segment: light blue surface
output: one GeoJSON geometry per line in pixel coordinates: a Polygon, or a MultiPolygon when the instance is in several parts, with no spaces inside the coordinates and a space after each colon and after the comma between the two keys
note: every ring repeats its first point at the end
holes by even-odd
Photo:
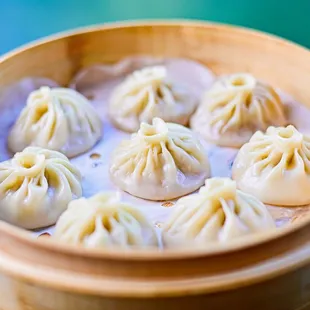
{"type": "Polygon", "coordinates": [[[164,18],[186,18],[208,20],[240,25],[258,29],[279,35],[304,45],[310,47],[310,0],[297,0],[293,1],[279,0],[156,0],[150,1],[144,0],[15,0],[0,0],[0,54],[27,42],[53,33],[77,27],[110,21],[133,19],[164,18]]]}

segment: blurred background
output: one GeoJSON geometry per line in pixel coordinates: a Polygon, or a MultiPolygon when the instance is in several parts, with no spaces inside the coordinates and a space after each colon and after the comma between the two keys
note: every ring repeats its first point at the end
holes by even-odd
{"type": "Polygon", "coordinates": [[[310,48],[310,0],[296,0],[292,1],[280,0],[0,0],[0,54],[4,53],[29,41],[54,33],[77,27],[106,22],[134,19],[179,18],[207,20],[244,26],[261,30],[284,37],[310,48]]]}

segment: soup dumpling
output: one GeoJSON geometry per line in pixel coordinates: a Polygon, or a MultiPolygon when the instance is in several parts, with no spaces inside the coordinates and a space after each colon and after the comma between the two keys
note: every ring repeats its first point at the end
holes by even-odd
{"type": "Polygon", "coordinates": [[[237,183],[238,188],[257,197],[262,201],[267,204],[291,206],[310,204],[310,137],[301,133],[294,126],[290,125],[286,127],[269,127],[265,133],[259,131],[254,134],[250,141],[241,148],[234,162],[232,169],[232,174],[237,183]]]}
{"type": "Polygon", "coordinates": [[[77,168],[72,165],[66,156],[58,152],[36,147],[28,147],[21,152],[15,154],[13,158],[0,163],[0,219],[24,228],[31,229],[45,227],[54,224],[62,212],[66,209],[69,202],[74,199],[82,196],[81,175],[77,168]]]}
{"type": "Polygon", "coordinates": [[[138,70],[129,75],[120,85],[115,88],[110,99],[109,110],[110,118],[117,127],[128,132],[134,132],[138,130],[141,122],[151,123],[154,117],[159,117],[166,121],[178,123],[184,125],[188,123],[189,119],[197,105],[196,99],[192,97],[184,87],[167,79],[167,69],[163,66],[154,66],[138,70]]]}
{"type": "Polygon", "coordinates": [[[234,181],[228,178],[212,178],[205,181],[205,186],[200,189],[198,193],[181,198],[173,208],[172,212],[168,220],[163,227],[163,242],[166,247],[204,247],[213,242],[229,242],[235,239],[252,234],[275,228],[275,224],[265,205],[256,198],[237,189],[234,181]]]}
{"type": "Polygon", "coordinates": [[[132,135],[130,139],[124,141],[117,147],[112,156],[110,167],[110,175],[113,182],[120,188],[135,196],[152,200],[164,200],[176,198],[194,191],[199,188],[210,175],[210,170],[209,161],[205,150],[199,140],[191,130],[181,125],[170,123],[166,123],[161,119],[155,117],[151,125],[142,123],[138,132],[132,135]]]}
{"type": "Polygon", "coordinates": [[[87,199],[83,198],[75,200],[70,203],[68,208],[59,219],[56,225],[54,238],[66,243],[95,248],[106,248],[116,246],[124,248],[157,246],[158,242],[156,234],[153,226],[141,212],[133,206],[127,203],[121,201],[119,193],[115,192],[102,192],[87,199]]]}
{"type": "Polygon", "coordinates": [[[192,117],[190,123],[193,130],[200,133],[205,139],[220,146],[235,147],[240,147],[249,140],[252,135],[258,130],[265,130],[271,125],[278,126],[282,126],[287,123],[284,111],[284,107],[279,96],[271,86],[259,81],[250,74],[242,73],[237,73],[220,78],[203,96],[200,106],[192,117]]]}
{"type": "Polygon", "coordinates": [[[8,147],[14,153],[22,150],[28,146],[36,146],[58,151],[69,157],[72,157],[82,153],[92,148],[101,136],[101,121],[93,107],[85,97],[74,90],[66,88],[56,88],[43,87],[31,93],[27,99],[27,103],[11,130],[8,139],[8,147]]]}

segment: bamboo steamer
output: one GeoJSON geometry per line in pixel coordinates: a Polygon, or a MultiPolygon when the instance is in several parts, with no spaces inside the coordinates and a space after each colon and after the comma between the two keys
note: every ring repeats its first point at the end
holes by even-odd
{"type": "MultiPolygon", "coordinates": [[[[34,239],[30,233],[0,221],[0,310],[44,310],[155,309],[256,309],[273,310],[310,309],[310,217],[306,214],[303,219],[270,235],[260,235],[250,240],[234,243],[227,247],[218,246],[198,251],[172,250],[163,252],[151,251],[126,252],[115,250],[87,250],[58,244],[48,238],[34,239]]],[[[245,29],[207,23],[183,22],[146,22],[104,25],[70,32],[39,41],[0,57],[0,90],[23,77],[32,76],[43,76],[53,79],[65,86],[75,73],[83,67],[100,62],[111,63],[133,54],[144,54],[156,56],[186,57],[204,63],[217,74],[235,72],[249,72],[294,96],[299,101],[310,105],[310,52],[304,48],[275,37],[245,29]]]]}

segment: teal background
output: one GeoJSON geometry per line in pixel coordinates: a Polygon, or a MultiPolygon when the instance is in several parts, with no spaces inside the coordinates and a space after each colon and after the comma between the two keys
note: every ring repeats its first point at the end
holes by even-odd
{"type": "Polygon", "coordinates": [[[278,35],[299,43],[310,48],[310,0],[201,0],[159,0],[155,1],[141,0],[0,0],[0,54],[32,40],[57,32],[81,26],[118,20],[160,18],[181,18],[209,20],[255,28],[278,35]]]}

